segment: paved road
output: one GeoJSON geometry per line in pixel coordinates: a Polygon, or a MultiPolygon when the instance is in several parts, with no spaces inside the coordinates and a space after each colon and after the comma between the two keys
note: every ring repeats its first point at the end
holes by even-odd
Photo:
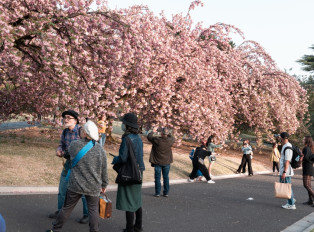
{"type": "MultiPolygon", "coordinates": [[[[293,188],[297,201],[297,210],[285,210],[280,207],[284,200],[273,198],[273,183],[279,176],[260,175],[251,177],[217,180],[216,184],[207,184],[206,182],[171,185],[171,191],[168,198],[153,198],[154,189],[152,187],[143,189],[143,224],[146,232],[162,232],[221,231],[241,232],[246,231],[262,232],[281,231],[314,211],[312,207],[302,205],[301,202],[307,201],[307,195],[302,185],[302,177],[298,174],[293,180],[293,188]],[[247,200],[251,196],[254,200],[247,200]]],[[[40,232],[50,228],[52,220],[47,218],[48,214],[55,210],[57,199],[56,194],[44,195],[12,195],[0,196],[0,212],[7,222],[7,232],[40,232]]],[[[112,218],[100,221],[100,231],[121,232],[125,225],[125,213],[114,209],[112,218]]],[[[69,232],[88,231],[88,225],[80,225],[73,220],[81,216],[82,208],[81,201],[74,210],[63,231],[69,232]]],[[[116,191],[108,192],[109,197],[115,204],[116,191]]]]}

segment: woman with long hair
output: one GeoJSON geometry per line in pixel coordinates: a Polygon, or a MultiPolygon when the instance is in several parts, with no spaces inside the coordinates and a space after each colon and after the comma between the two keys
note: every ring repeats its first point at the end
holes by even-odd
{"type": "Polygon", "coordinates": [[[213,143],[213,139],[214,137],[212,134],[208,139],[206,143],[207,151],[210,151],[211,153],[211,154],[208,158],[209,162],[208,171],[210,176],[211,174],[211,169],[216,159],[216,154],[214,149],[216,148],[220,148],[223,146],[221,145],[217,145],[213,143]]]}
{"type": "MultiPolygon", "coordinates": [[[[126,211],[126,229],[122,230],[125,232],[135,232],[142,231],[142,184],[127,184],[129,185],[118,184],[117,196],[116,201],[116,209],[126,211]],[[134,215],[135,217],[135,225],[134,222],[134,215]]],[[[138,120],[136,115],[132,113],[128,113],[123,116],[122,121],[122,130],[125,132],[122,136],[122,141],[119,150],[119,156],[114,157],[112,164],[123,164],[132,161],[128,159],[129,153],[126,136],[132,143],[133,148],[136,161],[142,174],[145,169],[143,158],[143,143],[140,136],[138,135],[139,131],[138,120]]]]}
{"type": "Polygon", "coordinates": [[[309,199],[308,201],[303,203],[304,204],[312,205],[314,208],[313,200],[314,202],[314,192],[312,188],[311,187],[311,177],[312,177],[314,173],[313,168],[313,163],[310,159],[311,155],[314,154],[314,144],[313,140],[311,136],[305,136],[304,139],[304,147],[302,151],[303,157],[302,164],[303,174],[302,172],[303,178],[303,184],[308,193],[309,199]]]}
{"type": "Polygon", "coordinates": [[[279,166],[280,152],[279,152],[277,143],[273,143],[272,147],[272,151],[271,156],[270,158],[273,165],[273,175],[275,175],[275,169],[277,169],[278,174],[279,172],[279,166]]]}

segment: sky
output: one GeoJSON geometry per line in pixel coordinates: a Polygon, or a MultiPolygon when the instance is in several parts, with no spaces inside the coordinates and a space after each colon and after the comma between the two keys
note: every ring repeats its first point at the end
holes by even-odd
{"type": "MultiPolygon", "coordinates": [[[[195,8],[191,13],[192,18],[194,22],[203,22],[204,28],[219,22],[221,23],[230,24],[240,29],[244,34],[245,40],[253,40],[259,43],[274,60],[282,71],[286,70],[289,74],[301,76],[311,74],[301,70],[301,65],[295,61],[307,54],[314,54],[314,50],[308,48],[314,44],[314,19],[313,15],[314,9],[314,0],[219,0],[203,0],[204,6],[195,8]]],[[[192,0],[108,0],[108,6],[112,9],[126,8],[133,5],[147,5],[157,16],[162,10],[170,20],[173,14],[181,13],[186,14],[192,0]]],[[[244,42],[235,37],[236,44],[244,42]]]]}

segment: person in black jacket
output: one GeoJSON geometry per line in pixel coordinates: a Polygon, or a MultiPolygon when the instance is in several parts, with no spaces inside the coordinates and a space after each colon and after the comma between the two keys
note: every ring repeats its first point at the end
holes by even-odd
{"type": "Polygon", "coordinates": [[[190,175],[188,176],[191,177],[187,180],[190,182],[194,182],[194,180],[197,176],[197,171],[200,170],[205,178],[206,178],[207,182],[211,184],[216,183],[212,180],[211,179],[208,170],[205,165],[204,162],[205,157],[211,155],[211,151],[207,151],[207,146],[206,148],[204,141],[201,146],[196,148],[193,159],[193,169],[190,175]]]}
{"type": "Polygon", "coordinates": [[[305,136],[304,139],[304,147],[302,151],[303,157],[302,164],[303,174],[302,172],[303,178],[303,184],[308,193],[309,199],[308,201],[303,203],[304,204],[312,205],[314,208],[314,192],[312,188],[311,187],[311,177],[313,176],[314,172],[313,167],[313,163],[310,159],[311,155],[314,154],[314,144],[312,139],[311,136],[305,136]]]}

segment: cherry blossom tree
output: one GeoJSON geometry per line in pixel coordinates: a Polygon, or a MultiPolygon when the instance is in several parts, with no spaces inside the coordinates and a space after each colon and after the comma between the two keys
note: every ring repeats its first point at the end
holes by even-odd
{"type": "MultiPolygon", "coordinates": [[[[214,133],[221,141],[240,130],[250,128],[254,130],[258,136],[284,130],[294,133],[301,123],[307,110],[306,93],[294,78],[280,71],[272,59],[256,41],[245,41],[237,47],[231,43],[233,33],[243,36],[241,31],[234,26],[219,23],[206,27],[199,23],[194,25],[190,15],[176,14],[170,20],[162,14],[157,16],[145,6],[134,6],[127,9],[109,10],[104,1],[96,1],[98,7],[92,7],[92,1],[82,0],[0,0],[0,104],[1,110],[0,119],[3,120],[23,114],[59,115],[65,109],[71,108],[79,111],[82,117],[95,118],[98,114],[103,113],[110,117],[117,117],[121,113],[132,111],[137,113],[144,128],[166,126],[173,129],[177,137],[187,134],[194,138],[202,139],[214,133]]],[[[202,3],[194,0],[189,8],[189,12],[202,3]]]]}

